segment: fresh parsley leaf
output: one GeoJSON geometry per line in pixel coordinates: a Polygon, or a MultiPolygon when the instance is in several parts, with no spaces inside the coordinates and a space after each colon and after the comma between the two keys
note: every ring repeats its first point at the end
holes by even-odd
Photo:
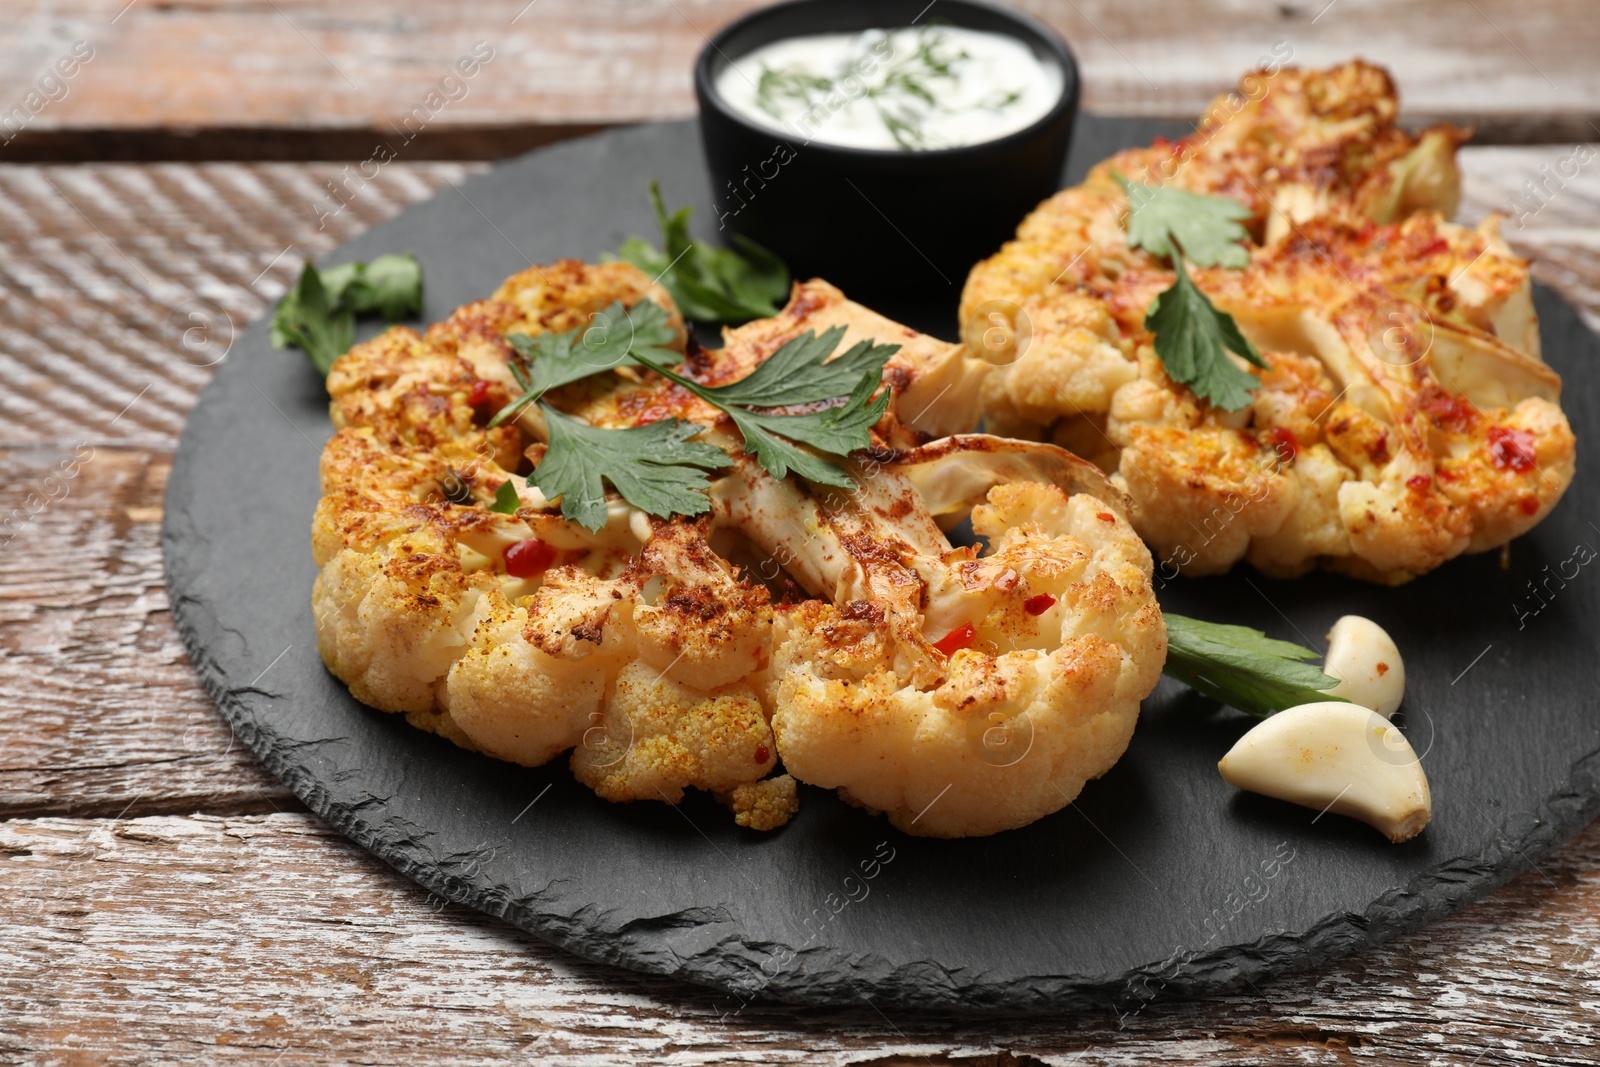
{"type": "Polygon", "coordinates": [[[732,405],[722,406],[745,438],[748,452],[753,452],[762,468],[780,479],[792,471],[811,481],[849,489],[856,485],[837,465],[799,449],[791,442],[799,442],[838,456],[870,445],[870,428],[884,415],[891,398],[887,389],[875,401],[867,402],[881,379],[876,375],[862,378],[842,405],[802,414],[767,414],[732,405]]]}
{"type": "Polygon", "coordinates": [[[420,265],[412,254],[384,254],[365,264],[358,263],[336,266],[323,272],[323,280],[331,301],[345,306],[358,315],[377,314],[392,322],[421,312],[422,276],[420,265]]]}
{"type": "Polygon", "coordinates": [[[661,250],[640,237],[629,238],[619,248],[616,257],[631,263],[660,281],[686,318],[699,321],[736,323],[777,314],[789,290],[789,273],[780,258],[740,234],[733,237],[738,252],[690,238],[688,224],[691,209],[685,206],[669,216],[660,195],[658,183],[650,183],[650,197],[665,247],[661,250]]]}
{"type": "Polygon", "coordinates": [[[1269,366],[1256,349],[1243,335],[1231,316],[1218,310],[1189,277],[1181,254],[1174,255],[1175,285],[1156,296],[1147,313],[1144,325],[1154,336],[1154,347],[1171,379],[1191,388],[1196,395],[1225,410],[1236,410],[1251,404],[1251,395],[1259,384],[1258,379],[1233,363],[1225,354],[1231,350],[1259,368],[1269,366]]]}
{"type": "Polygon", "coordinates": [[[1243,626],[1211,623],[1164,611],[1168,635],[1168,658],[1163,672],[1203,694],[1259,718],[1305,703],[1343,700],[1327,692],[1339,683],[1316,666],[1317,653],[1300,645],[1267,637],[1263,632],[1243,626]]]}
{"type": "Polygon", "coordinates": [[[421,312],[422,282],[421,267],[412,255],[382,255],[367,264],[357,263],[341,264],[319,272],[313,264],[305,263],[298,283],[278,302],[270,328],[270,341],[275,348],[299,347],[306,351],[319,371],[326,376],[332,363],[349,348],[353,340],[355,316],[380,314],[390,322],[421,312]]]}
{"type": "Polygon", "coordinates": [[[599,428],[563,414],[542,402],[538,403],[548,428],[548,449],[530,479],[549,499],[561,498],[561,516],[594,532],[607,522],[604,482],[609,481],[628,503],[655,516],[694,515],[709,511],[710,503],[703,491],[711,484],[704,471],[728,467],[731,460],[713,444],[691,441],[703,428],[674,418],[629,428],[599,428]]]}
{"type": "Polygon", "coordinates": [[[1240,242],[1248,240],[1249,234],[1240,223],[1251,215],[1248,208],[1229,197],[1198,194],[1180,188],[1131,182],[1114,172],[1116,179],[1126,191],[1130,205],[1127,240],[1129,247],[1142,248],[1158,258],[1171,259],[1178,248],[1188,260],[1202,266],[1245,267],[1249,261],[1248,251],[1240,242]]]}
{"type": "Polygon", "coordinates": [[[488,510],[502,514],[515,515],[520,505],[520,498],[514,486],[512,478],[509,478],[498,487],[494,500],[488,510]]]}
{"type": "Polygon", "coordinates": [[[1249,217],[1249,210],[1231,198],[1196,194],[1181,189],[1132,182],[1113,172],[1129,198],[1127,244],[1171,261],[1176,276],[1173,286],[1158,295],[1149,307],[1143,325],[1154,335],[1154,347],[1169,376],[1218,408],[1236,410],[1248,405],[1259,381],[1227,358],[1230,350],[1260,368],[1269,366],[1240,330],[1232,316],[1217,309],[1187,273],[1186,258],[1201,265],[1241,268],[1249,264],[1249,254],[1241,242],[1249,237],[1240,221],[1249,217]]]}
{"type": "Polygon", "coordinates": [[[677,362],[681,355],[667,347],[677,339],[667,311],[658,304],[644,299],[629,309],[617,301],[591,317],[590,325],[556,334],[545,334],[534,337],[518,333],[507,338],[521,358],[511,364],[513,375],[524,392],[495,415],[488,425],[497,426],[517,415],[522,409],[552,389],[616,367],[639,365],[635,355],[641,352],[667,362],[677,362]]]}
{"type": "Polygon", "coordinates": [[[813,403],[846,395],[851,392],[858,379],[867,376],[880,381],[885,362],[900,348],[896,344],[879,345],[869,340],[860,342],[835,359],[828,359],[845,336],[846,327],[839,325],[827,329],[819,336],[812,330],[789,340],[744,378],[710,390],[721,403],[763,407],[779,407],[813,403]]]}
{"type": "Polygon", "coordinates": [[[354,316],[348,309],[339,308],[329,298],[317,269],[308,262],[303,268],[299,281],[278,303],[270,327],[270,339],[274,348],[299,347],[305,351],[321,374],[326,377],[333,362],[349,348],[353,340],[354,316]]]}
{"type": "Polygon", "coordinates": [[[812,330],[790,340],[745,378],[722,386],[706,387],[645,358],[639,362],[728,414],[745,439],[746,451],[755,455],[761,467],[779,479],[792,471],[809,480],[848,489],[856,486],[841,467],[800,448],[797,442],[837,456],[871,446],[870,428],[881,418],[890,401],[889,389],[872,399],[881,384],[883,366],[900,346],[862,341],[834,360],[827,359],[845,334],[844,327],[833,327],[818,337],[812,330]],[[825,405],[804,413],[781,413],[753,409],[825,405]]]}

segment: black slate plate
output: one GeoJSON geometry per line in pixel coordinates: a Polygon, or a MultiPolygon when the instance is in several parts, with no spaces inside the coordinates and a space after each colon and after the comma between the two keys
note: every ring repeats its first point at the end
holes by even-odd
{"type": "MultiPolygon", "coordinates": [[[[1246,725],[1235,713],[1208,714],[1181,687],[1165,682],[1149,701],[1128,755],[1070,808],[1020,831],[960,842],[911,839],[819,790],[805,789],[798,819],[770,836],[740,830],[711,801],[617,806],[599,801],[560,765],[528,770],[476,756],[358,704],[321,666],[312,637],[309,535],[320,445],[330,433],[321,383],[298,352],[272,352],[261,321],[243,334],[191,416],[170,480],[163,536],[170,599],[194,663],[237,735],[322,818],[430,890],[503,918],[587,957],[714,986],[728,1007],[753,994],[816,1004],[857,1002],[1036,1012],[1088,1005],[1130,1009],[1157,995],[1221,992],[1358,949],[1439,916],[1529,867],[1598,811],[1600,569],[1582,564],[1600,545],[1594,480],[1581,478],[1548,521],[1512,546],[1507,568],[1494,555],[1463,559],[1396,591],[1320,575],[1282,584],[1242,571],[1227,578],[1169,583],[1160,593],[1165,607],[1318,642],[1337,615],[1356,611],[1382,621],[1406,651],[1410,686],[1403,721],[1434,786],[1435,819],[1421,838],[1396,848],[1362,825],[1230,791],[1213,765],[1246,725]]],[[[440,194],[348,244],[334,260],[413,249],[426,266],[429,321],[480,295],[529,262],[596,257],[630,233],[652,233],[643,185],[659,176],[670,202],[694,202],[700,222],[713,218],[692,124],[622,130],[531,154],[440,194]]],[[[1537,294],[1549,362],[1566,377],[1566,407],[1580,435],[1580,471],[1592,471],[1600,402],[1600,347],[1568,306],[1545,290],[1537,294]]],[[[1076,171],[1118,145],[1145,142],[1159,125],[1084,119],[1076,171]]],[[[950,335],[955,289],[899,314],[950,335]]]]}

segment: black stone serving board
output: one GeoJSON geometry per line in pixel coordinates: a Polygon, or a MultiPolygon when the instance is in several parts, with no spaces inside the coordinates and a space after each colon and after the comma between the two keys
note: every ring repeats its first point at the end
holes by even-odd
{"type": "MultiPolygon", "coordinates": [[[[322,383],[300,352],[270,350],[264,320],[243,333],[190,417],[170,479],[163,536],[169,597],[193,661],[227,721],[279,778],[332,826],[432,891],[497,916],[588,958],[716,987],[705,995],[730,1009],[755,996],[802,1002],[1032,1012],[1091,1006],[1131,1011],[1153,997],[1229,991],[1362,948],[1440,916],[1530,867],[1599,811],[1600,567],[1574,564],[1600,548],[1594,452],[1600,418],[1600,346],[1569,307],[1545,289],[1537,294],[1548,361],[1566,377],[1565,406],[1579,434],[1579,479],[1553,514],[1508,553],[1460,559],[1398,590],[1324,575],[1276,583],[1245,569],[1223,578],[1167,583],[1159,592],[1164,607],[1319,644],[1335,617],[1353,611],[1386,625],[1406,654],[1409,688],[1402,721],[1433,784],[1434,820],[1422,837],[1397,847],[1355,822],[1232,791],[1214,768],[1249,720],[1208,706],[1167,680],[1149,700],[1128,754],[1069,808],[1022,830],[956,842],[910,838],[820,789],[802,788],[802,811],[788,827],[768,835],[737,829],[724,809],[697,795],[681,806],[606,804],[574,781],[563,762],[529,770],[470,753],[355,702],[318,660],[311,617],[309,524],[318,495],[318,451],[330,432],[322,383]],[[1563,570],[1539,612],[1527,584],[1563,570]]],[[[426,320],[437,320],[531,262],[597,257],[631,233],[653,233],[644,184],[659,177],[669,203],[691,203],[706,230],[713,215],[692,122],[623,129],[532,153],[442,192],[346,245],[331,261],[413,250],[427,271],[426,320]]],[[[1170,131],[1157,123],[1083,118],[1069,179],[1115,148],[1170,131]]],[[[954,287],[897,314],[950,337],[958,292],[954,287]]]]}

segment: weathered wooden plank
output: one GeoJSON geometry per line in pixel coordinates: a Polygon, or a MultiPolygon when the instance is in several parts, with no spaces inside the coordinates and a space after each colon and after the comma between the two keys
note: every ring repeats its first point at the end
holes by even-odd
{"type": "Polygon", "coordinates": [[[1428,929],[1364,956],[1231,997],[1040,1021],[1003,1022],[863,1008],[841,1013],[752,1005],[666,980],[631,976],[566,956],[506,926],[433,899],[301,813],[247,817],[163,817],[127,820],[14,820],[0,824],[0,938],[9,964],[0,973],[0,1056],[39,1063],[255,1060],[276,1063],[468,1063],[506,1056],[546,1063],[947,1063],[1117,1065],[1160,1062],[1231,1064],[1578,1064],[1600,1059],[1595,1014],[1600,998],[1600,825],[1501,892],[1428,929]]]}
{"type": "Polygon", "coordinates": [[[0,320],[7,328],[0,354],[0,448],[49,441],[67,445],[80,441],[171,450],[194,398],[237,333],[283,292],[305,258],[325,253],[374,223],[471,172],[461,165],[393,163],[340,200],[327,188],[344,177],[340,165],[0,166],[0,320]]]}
{"type": "Polygon", "coordinates": [[[0,506],[0,707],[0,817],[37,813],[84,815],[268,811],[299,805],[233,738],[194,677],[170,617],[162,585],[159,533],[163,489],[182,420],[235,332],[263,311],[291,280],[304,257],[325,252],[367,226],[468,172],[450,164],[397,164],[385,169],[321,227],[318,214],[329,210],[323,183],[339,179],[339,166],[0,167],[0,506]]]}
{"type": "Polygon", "coordinates": [[[0,451],[0,705],[9,711],[0,730],[0,815],[42,812],[89,814],[297,809],[299,804],[233,737],[196,680],[171,619],[161,581],[159,534],[162,493],[170,457],[89,445],[63,455],[51,450],[0,451]]]}
{"type": "MultiPolygon", "coordinates": [[[[762,0],[676,0],[646,4],[619,0],[507,0],[403,6],[377,0],[247,2],[243,0],[12,0],[0,29],[0,52],[10,59],[0,77],[0,159],[29,160],[366,158],[381,139],[407,158],[496,158],[598,125],[691,115],[691,65],[708,35],[762,0]],[[75,71],[70,78],[48,81],[59,62],[75,71]]],[[[1029,0],[1018,5],[1055,26],[1075,48],[1083,68],[1086,108],[1106,113],[1190,115],[1274,49],[1310,66],[1361,55],[1394,68],[1411,115],[1468,120],[1496,142],[1587,138],[1600,115],[1600,75],[1592,61],[1592,43],[1600,37],[1600,8],[1587,0],[1461,0],[1399,5],[1383,0],[1073,0],[1029,0]]]]}

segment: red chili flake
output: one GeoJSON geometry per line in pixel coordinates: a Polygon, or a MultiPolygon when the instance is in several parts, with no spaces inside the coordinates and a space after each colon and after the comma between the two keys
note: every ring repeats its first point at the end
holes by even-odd
{"type": "Polygon", "coordinates": [[[532,538],[517,542],[506,549],[504,555],[507,572],[514,577],[526,579],[537,577],[550,567],[556,556],[555,549],[538,538],[532,538]]]}
{"type": "Polygon", "coordinates": [[[1368,450],[1368,454],[1374,463],[1381,466],[1388,463],[1392,457],[1389,448],[1389,434],[1387,429],[1380,434],[1378,439],[1368,450]]]}
{"type": "Polygon", "coordinates": [[[1408,487],[1417,490],[1425,490],[1431,487],[1432,483],[1432,477],[1424,474],[1418,474],[1408,478],[1406,483],[1408,487]]]}
{"type": "Polygon", "coordinates": [[[1280,458],[1286,457],[1291,460],[1297,457],[1301,447],[1294,433],[1289,429],[1282,427],[1272,427],[1266,432],[1265,437],[1267,441],[1278,454],[1280,458]]]}
{"type": "Polygon", "coordinates": [[[1388,672],[1390,668],[1386,662],[1379,661],[1376,665],[1376,671],[1379,677],[1385,676],[1388,672]]]}
{"type": "Polygon", "coordinates": [[[1105,512],[1097,512],[1097,518],[1101,521],[1114,523],[1116,520],[1113,514],[1105,512]]]}
{"type": "Polygon", "coordinates": [[[757,744],[754,754],[756,764],[763,764],[767,763],[770,757],[770,752],[768,748],[765,744],[757,744]]]}
{"type": "Polygon", "coordinates": [[[1424,400],[1422,407],[1436,425],[1451,433],[1467,433],[1476,422],[1476,412],[1472,406],[1464,397],[1438,393],[1424,400]]]}
{"type": "Polygon", "coordinates": [[[1524,514],[1530,516],[1537,514],[1540,507],[1540,501],[1535,497],[1529,496],[1521,499],[1518,503],[1519,510],[1524,514]]]}
{"type": "Polygon", "coordinates": [[[1499,426],[1491,426],[1487,433],[1490,455],[1495,466],[1501,469],[1522,473],[1532,470],[1536,464],[1535,439],[1531,431],[1499,426]]]}
{"type": "Polygon", "coordinates": [[[1460,476],[1457,472],[1449,468],[1440,468],[1436,470],[1435,476],[1439,481],[1448,482],[1453,482],[1458,480],[1460,476]]]}
{"type": "Polygon", "coordinates": [[[1026,612],[1033,616],[1040,616],[1057,602],[1057,597],[1042,593],[1026,599],[1023,606],[1026,612]]]}
{"type": "Polygon", "coordinates": [[[947,657],[962,649],[970,647],[976,640],[975,626],[970,622],[954,630],[938,641],[934,643],[934,647],[947,657]]]}
{"type": "Polygon", "coordinates": [[[1156,148],[1165,148],[1170,146],[1172,142],[1166,137],[1158,135],[1151,140],[1151,147],[1156,148]]]}
{"type": "Polygon", "coordinates": [[[1449,249],[1448,241],[1442,237],[1437,237],[1416,251],[1416,256],[1425,256],[1434,254],[1449,249]]]}
{"type": "Polygon", "coordinates": [[[468,397],[469,406],[476,407],[486,406],[489,402],[489,392],[491,385],[490,381],[480,379],[473,382],[468,397]]]}

